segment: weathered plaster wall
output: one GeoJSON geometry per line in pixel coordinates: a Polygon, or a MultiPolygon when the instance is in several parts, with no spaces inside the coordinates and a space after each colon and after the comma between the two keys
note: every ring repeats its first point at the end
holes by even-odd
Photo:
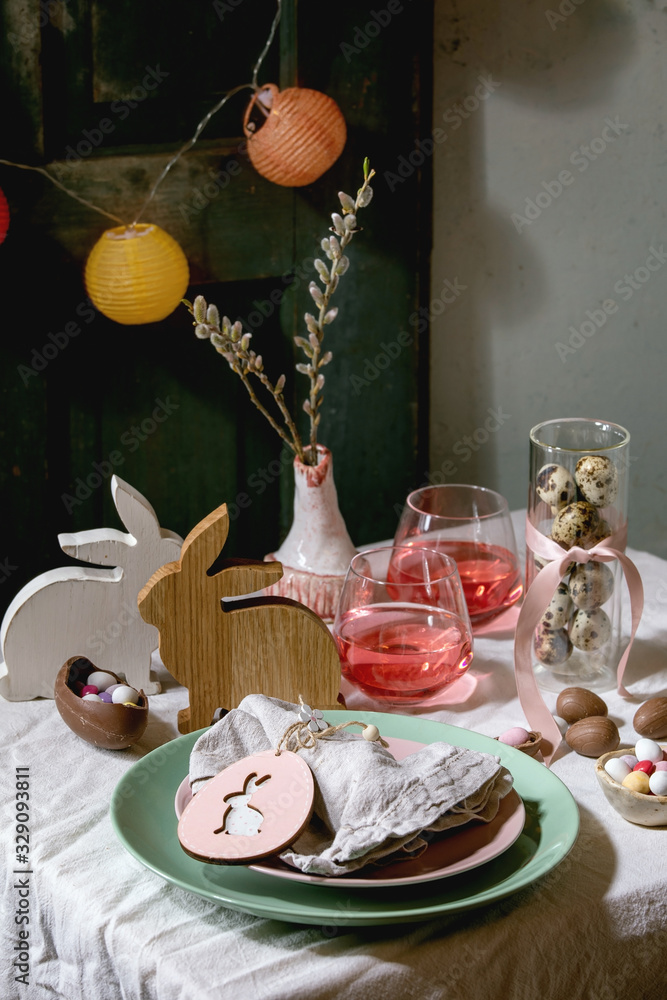
{"type": "Polygon", "coordinates": [[[434,249],[432,261],[431,478],[480,483],[502,491],[513,508],[526,505],[529,429],[546,418],[589,415],[618,423],[631,431],[630,545],[667,556],[667,132],[667,2],[663,0],[555,0],[435,0],[434,249]]]}

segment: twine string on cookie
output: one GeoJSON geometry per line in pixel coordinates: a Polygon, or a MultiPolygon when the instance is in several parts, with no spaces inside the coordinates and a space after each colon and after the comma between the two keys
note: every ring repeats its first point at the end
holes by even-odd
{"type": "MultiPolygon", "coordinates": [[[[311,749],[315,747],[317,741],[328,737],[351,726],[360,726],[364,730],[369,729],[369,724],[359,721],[349,721],[334,726],[330,726],[323,730],[315,732],[309,729],[307,722],[298,721],[291,724],[280,739],[275,752],[276,756],[280,756],[283,749],[287,751],[291,740],[293,741],[295,748],[293,752],[303,749],[311,749]]],[[[385,748],[390,745],[378,734],[372,742],[377,742],[385,748]]]]}

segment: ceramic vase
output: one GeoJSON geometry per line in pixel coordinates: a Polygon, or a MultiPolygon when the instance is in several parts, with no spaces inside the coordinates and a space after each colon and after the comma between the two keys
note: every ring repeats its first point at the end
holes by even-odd
{"type": "Polygon", "coordinates": [[[279,560],[285,569],[282,579],[263,593],[289,597],[304,604],[329,623],[334,619],[340,594],[351,559],[356,553],[338,506],[337,493],[334,480],[332,454],[325,446],[317,445],[319,461],[317,466],[304,465],[298,458],[294,459],[295,492],[293,521],[289,533],[277,551],[266,556],[266,560],[279,560]]]}

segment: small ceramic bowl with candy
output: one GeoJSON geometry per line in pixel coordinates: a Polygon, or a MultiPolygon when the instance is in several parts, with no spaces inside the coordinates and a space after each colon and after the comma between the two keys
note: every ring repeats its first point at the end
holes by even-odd
{"type": "Polygon", "coordinates": [[[642,738],[633,746],[603,754],[596,762],[595,771],[597,779],[609,803],[625,819],[635,824],[654,827],[667,826],[667,747],[647,738],[642,738]]]}
{"type": "Polygon", "coordinates": [[[86,657],[76,656],[67,660],[57,675],[54,688],[56,707],[64,721],[74,733],[91,744],[106,749],[124,749],[135,744],[144,733],[148,719],[148,701],[143,691],[137,691],[112,672],[100,670],[86,657]]]}

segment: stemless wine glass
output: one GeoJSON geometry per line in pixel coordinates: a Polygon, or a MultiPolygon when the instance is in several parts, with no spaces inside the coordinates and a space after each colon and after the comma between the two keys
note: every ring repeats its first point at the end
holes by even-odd
{"type": "Polygon", "coordinates": [[[453,484],[444,484],[420,488],[408,495],[393,544],[414,547],[426,546],[446,554],[456,561],[473,627],[486,623],[518,601],[524,591],[511,517],[506,500],[495,491],[480,486],[453,484]]]}
{"type": "Polygon", "coordinates": [[[368,696],[383,703],[399,705],[416,704],[440,692],[466,672],[473,658],[471,626],[455,561],[443,553],[421,547],[383,546],[362,551],[352,558],[342,591],[333,630],[340,656],[343,677],[368,696]]]}

